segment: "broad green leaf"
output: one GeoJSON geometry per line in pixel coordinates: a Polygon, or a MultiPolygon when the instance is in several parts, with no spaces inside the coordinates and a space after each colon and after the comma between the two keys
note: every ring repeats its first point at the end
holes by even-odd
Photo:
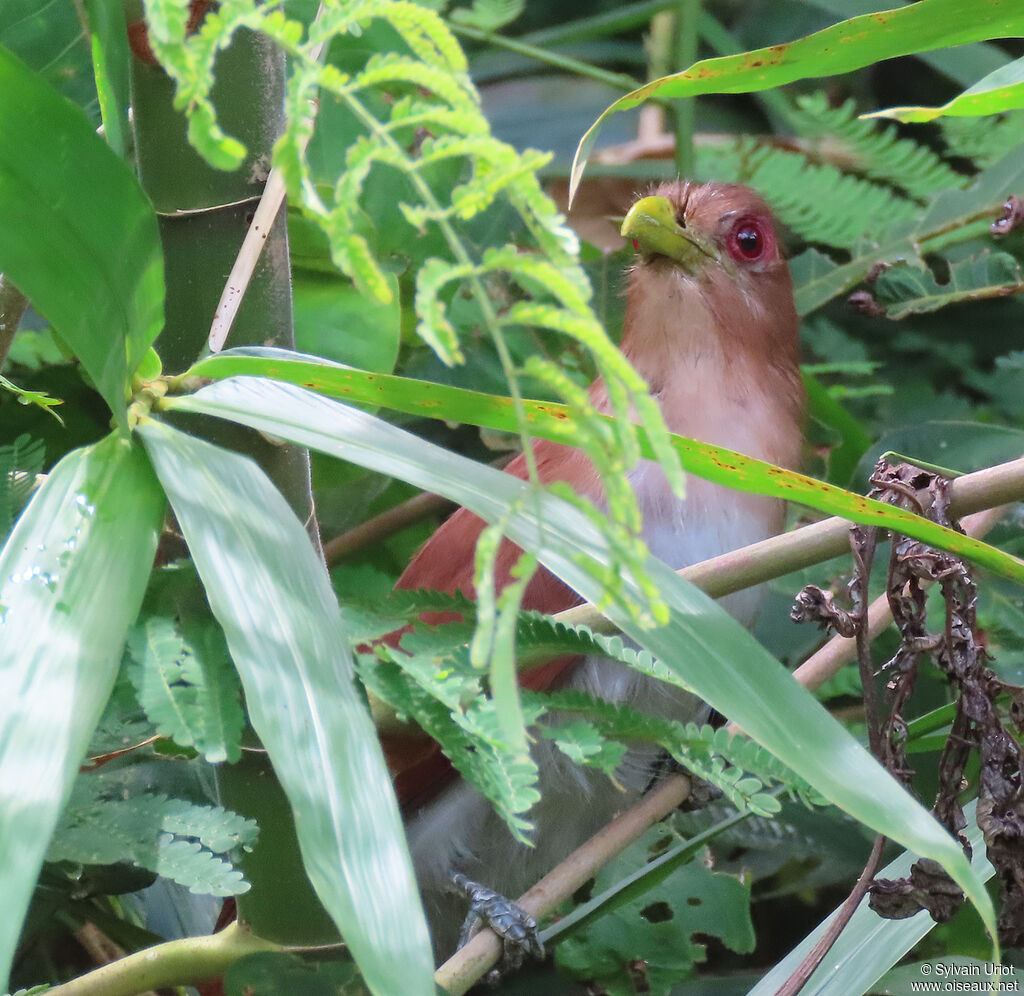
{"type": "Polygon", "coordinates": [[[722,609],[660,561],[650,557],[646,567],[672,612],[668,625],[643,629],[623,605],[639,582],[626,570],[621,575],[623,590],[610,596],[599,579],[613,561],[606,541],[592,521],[564,499],[445,450],[370,415],[296,387],[264,379],[242,378],[213,384],[193,395],[175,400],[175,409],[225,418],[399,478],[463,504],[488,522],[503,521],[512,540],[533,554],[588,601],[608,604],[606,615],[626,635],[656,656],[667,679],[684,685],[739,725],[820,793],[861,822],[943,865],[975,904],[994,938],[995,928],[992,902],[955,841],[766,650],[722,609]]]}
{"type": "Polygon", "coordinates": [[[0,5],[0,45],[10,50],[57,91],[81,107],[91,119],[98,123],[100,117],[88,38],[83,29],[78,12],[73,4],[55,3],[42,4],[37,0],[5,0],[0,5]]]}
{"type": "Polygon", "coordinates": [[[155,214],[128,166],[96,135],[87,119],[9,52],[0,48],[0,235],[0,270],[20,288],[77,356],[118,419],[124,415],[128,377],[143,358],[162,326],[163,264],[155,214]]]}
{"type": "Polygon", "coordinates": [[[386,274],[386,281],[391,290],[391,300],[384,304],[361,295],[350,282],[337,276],[293,269],[294,321],[296,346],[301,350],[372,371],[389,372],[395,368],[400,342],[401,309],[398,282],[393,274],[386,274]]]}
{"type": "Polygon", "coordinates": [[[921,217],[908,226],[897,226],[874,244],[848,262],[838,265],[816,250],[809,250],[791,262],[798,314],[806,315],[864,279],[879,264],[894,264],[903,261],[916,266],[923,266],[922,254],[975,237],[989,237],[991,220],[1001,213],[1007,194],[1024,185],[1024,157],[1015,149],[974,177],[967,188],[945,190],[934,199],[921,217]]]}
{"type": "Polygon", "coordinates": [[[4,898],[4,914],[0,919],[0,989],[4,985],[20,929],[50,837],[119,669],[125,634],[141,604],[162,521],[164,500],[143,452],[125,440],[111,436],[93,447],[69,453],[53,470],[21,516],[0,556],[0,850],[0,893],[4,898]]]}
{"type": "Polygon", "coordinates": [[[602,113],[581,140],[575,154],[570,179],[570,204],[579,184],[588,157],[604,121],[613,113],[633,108],[652,97],[679,98],[709,93],[736,93],[760,91],[810,77],[839,75],[883,60],[990,38],[1011,37],[1024,32],[1024,11],[997,0],[921,0],[904,8],[860,15],[798,40],[737,55],[701,61],[682,72],[652,81],[617,100],[602,113]]]}
{"type": "Polygon", "coordinates": [[[1004,252],[992,252],[986,249],[975,255],[950,264],[946,280],[939,283],[930,269],[899,264],[883,272],[875,283],[874,297],[889,319],[899,320],[909,315],[934,311],[953,303],[962,301],[1005,296],[1020,290],[1024,283],[1020,265],[1012,255],[1004,252]]]}
{"type": "Polygon", "coordinates": [[[995,70],[946,104],[936,107],[910,106],[894,107],[863,115],[866,118],[886,117],[909,123],[927,122],[943,116],[979,116],[999,113],[1024,106],[1024,59],[1018,59],[995,70]]]}
{"type": "Polygon", "coordinates": [[[251,723],[267,751],[291,803],[306,870],[319,897],[341,931],[372,992],[386,996],[401,992],[415,996],[433,994],[430,946],[390,780],[366,705],[356,688],[346,635],[324,565],[319,561],[301,524],[261,469],[251,460],[148,419],[138,427],[183,531],[215,617],[220,622],[243,683],[251,723]]]}
{"type": "MultiPolygon", "coordinates": [[[[885,920],[870,910],[866,896],[822,964],[811,977],[802,991],[815,996],[843,996],[865,992],[936,925],[925,911],[903,920],[885,920]]],[[[761,979],[747,996],[773,996],[823,934],[838,912],[836,911],[761,979]]],[[[975,822],[976,801],[964,808],[968,823],[966,831],[974,853],[972,865],[980,881],[987,881],[994,873],[985,855],[984,839],[975,822]]],[[[912,864],[919,855],[903,854],[879,872],[877,877],[895,879],[908,875],[912,864]]]]}
{"type": "Polygon", "coordinates": [[[886,433],[865,452],[857,467],[854,478],[855,486],[866,486],[876,462],[883,453],[896,452],[916,461],[924,461],[944,466],[957,474],[966,474],[1018,458],[1024,451],[1024,431],[1006,426],[962,421],[924,421],[886,433]]]}
{"type": "MultiPolygon", "coordinates": [[[[387,406],[404,412],[515,432],[519,430],[512,399],[389,375],[371,374],[281,350],[251,347],[228,351],[199,361],[185,376],[218,377],[251,374],[266,376],[357,403],[387,406]]],[[[1024,582],[1024,561],[982,542],[939,525],[914,514],[724,448],[672,434],[671,441],[685,471],[735,489],[785,499],[862,524],[883,526],[951,551],[1014,580],[1024,582]]],[[[572,445],[577,440],[567,407],[556,403],[523,401],[530,435],[572,445]]],[[[187,396],[167,399],[169,408],[188,408],[187,396]]],[[[654,457],[643,428],[639,427],[643,453],[648,458],[654,457]]]]}

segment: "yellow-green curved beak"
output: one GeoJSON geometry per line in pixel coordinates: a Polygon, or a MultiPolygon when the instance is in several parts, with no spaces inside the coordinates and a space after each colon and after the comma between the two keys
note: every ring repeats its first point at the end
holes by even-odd
{"type": "Polygon", "coordinates": [[[623,237],[633,241],[635,248],[645,255],[662,255],[677,262],[691,273],[710,260],[717,261],[721,258],[718,250],[710,240],[692,230],[681,227],[676,220],[674,206],[665,196],[648,196],[637,201],[631,208],[623,221],[620,232],[623,237]]]}

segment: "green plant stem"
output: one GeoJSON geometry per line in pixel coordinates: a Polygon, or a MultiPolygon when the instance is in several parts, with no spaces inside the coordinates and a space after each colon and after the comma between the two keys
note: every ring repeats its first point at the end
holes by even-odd
{"type": "Polygon", "coordinates": [[[12,344],[22,317],[28,306],[28,300],[13,283],[0,274],[0,369],[2,369],[8,353],[12,344]]]}
{"type": "MultiPolygon", "coordinates": [[[[416,169],[407,169],[406,173],[421,199],[429,207],[444,238],[457,262],[469,275],[467,279],[475,299],[481,310],[483,321],[494,341],[513,405],[530,481],[537,482],[539,478],[532,443],[527,431],[528,420],[516,370],[499,325],[494,307],[464,245],[446,217],[430,186],[416,169]]],[[[384,129],[373,115],[351,93],[346,96],[346,102],[363,124],[374,133],[378,141],[388,145],[399,157],[406,158],[406,153],[388,130],[384,129]]]]}
{"type": "Polygon", "coordinates": [[[475,40],[492,44],[496,47],[508,50],[564,71],[600,82],[627,93],[636,88],[639,84],[635,79],[627,74],[612,72],[562,54],[531,44],[465,25],[449,24],[450,29],[457,35],[475,40]]]}
{"type": "Polygon", "coordinates": [[[657,12],[674,8],[679,0],[648,0],[643,2],[623,7],[593,16],[532,32],[521,36],[518,41],[535,47],[555,45],[567,41],[576,41],[613,34],[647,24],[657,12]]]}
{"type": "MultiPolygon", "coordinates": [[[[701,10],[700,0],[680,0],[675,16],[674,61],[679,70],[685,70],[697,61],[698,41],[698,23],[701,10]]],[[[687,98],[675,102],[675,163],[678,174],[684,177],[693,176],[695,168],[694,138],[696,121],[696,98],[687,98]]]]}
{"type": "Polygon", "coordinates": [[[280,951],[284,948],[258,937],[236,922],[215,934],[166,942],[134,953],[48,991],[51,996],[131,996],[146,991],[199,983],[222,974],[241,958],[254,953],[280,951]]]}

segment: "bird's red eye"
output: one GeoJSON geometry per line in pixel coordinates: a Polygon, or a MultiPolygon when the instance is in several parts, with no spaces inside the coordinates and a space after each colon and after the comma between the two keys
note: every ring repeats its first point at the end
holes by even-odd
{"type": "Polygon", "coordinates": [[[759,218],[745,218],[740,220],[732,227],[727,243],[729,252],[737,261],[748,262],[757,262],[769,257],[774,249],[774,235],[769,225],[759,218]]]}

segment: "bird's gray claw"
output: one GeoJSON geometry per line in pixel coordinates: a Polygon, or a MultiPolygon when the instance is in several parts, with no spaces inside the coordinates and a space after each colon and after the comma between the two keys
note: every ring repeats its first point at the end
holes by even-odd
{"type": "Polygon", "coordinates": [[[503,976],[519,968],[527,955],[540,959],[544,957],[544,948],[538,936],[536,921],[513,901],[457,872],[452,877],[453,884],[467,895],[469,902],[469,910],[460,932],[458,948],[465,945],[478,928],[486,925],[502,940],[503,955],[500,964],[486,976],[486,981],[493,985],[503,976]]]}

